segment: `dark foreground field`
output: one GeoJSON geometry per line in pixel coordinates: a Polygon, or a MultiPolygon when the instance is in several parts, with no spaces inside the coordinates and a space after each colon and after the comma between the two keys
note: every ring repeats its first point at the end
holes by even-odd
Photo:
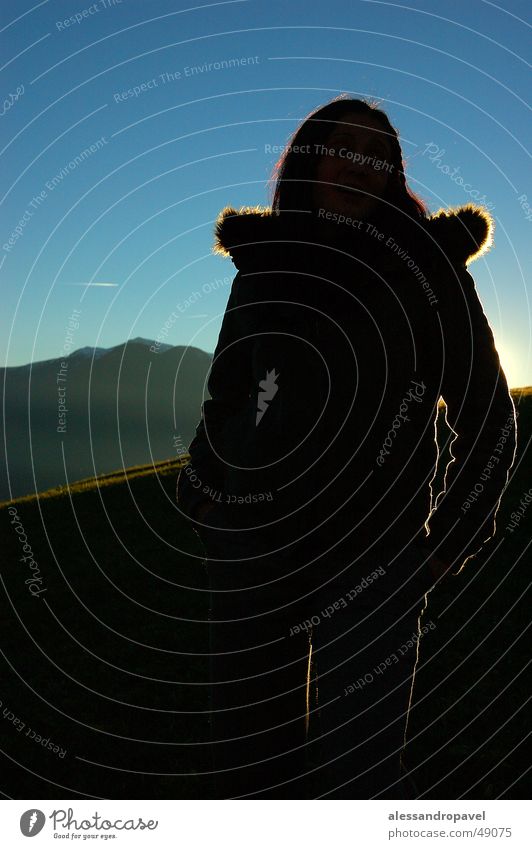
{"type": "MultiPolygon", "coordinates": [[[[1,669],[2,793],[14,798],[210,798],[206,751],[207,595],[200,543],[176,511],[174,495],[178,463],[170,461],[75,485],[69,489],[0,504],[3,558],[1,597],[1,669]],[[39,571],[30,569],[12,521],[20,521],[39,571]]],[[[430,593],[430,616],[439,626],[425,636],[412,717],[409,762],[423,798],[526,798],[527,691],[523,682],[529,657],[530,600],[524,595],[530,582],[532,505],[511,533],[506,527],[531,485],[532,395],[521,389],[513,394],[519,413],[519,456],[500,510],[497,537],[491,550],[470,561],[466,570],[430,593]]]]}

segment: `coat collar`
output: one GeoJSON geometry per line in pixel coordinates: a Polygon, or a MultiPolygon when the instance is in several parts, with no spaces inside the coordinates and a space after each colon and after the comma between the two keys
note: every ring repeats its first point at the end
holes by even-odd
{"type": "MultiPolygon", "coordinates": [[[[293,239],[304,232],[301,228],[309,222],[304,219],[311,213],[274,213],[270,207],[242,207],[238,210],[228,205],[217,216],[213,252],[230,257],[238,268],[244,258],[252,258],[258,253],[256,249],[261,244],[293,239]]],[[[423,220],[422,225],[431,242],[433,239],[452,263],[468,264],[483,255],[490,249],[493,240],[494,220],[486,208],[475,204],[469,204],[440,210],[423,220]]],[[[355,242],[358,231],[353,231],[355,242]]],[[[414,227],[413,233],[420,232],[414,227]]]]}

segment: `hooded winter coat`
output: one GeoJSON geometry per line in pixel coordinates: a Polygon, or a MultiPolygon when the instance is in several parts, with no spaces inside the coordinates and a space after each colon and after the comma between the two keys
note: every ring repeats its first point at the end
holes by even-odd
{"type": "Polygon", "coordinates": [[[327,212],[329,236],[316,237],[310,212],[274,212],[267,208],[222,209],[215,226],[215,251],[231,258],[237,268],[213,360],[200,422],[189,448],[191,462],[180,471],[177,488],[178,505],[193,522],[197,506],[211,498],[219,507],[208,514],[204,523],[237,531],[251,551],[260,538],[274,548],[318,534],[327,539],[341,539],[347,532],[354,548],[379,543],[400,547],[411,540],[421,541],[446,562],[462,563],[494,534],[496,510],[515,454],[515,411],[489,326],[467,265],[490,248],[493,224],[487,210],[469,204],[414,222],[396,214],[374,221],[342,220],[327,212]],[[443,493],[431,491],[438,455],[435,426],[439,399],[445,400],[447,421],[455,435],[443,493]]]}

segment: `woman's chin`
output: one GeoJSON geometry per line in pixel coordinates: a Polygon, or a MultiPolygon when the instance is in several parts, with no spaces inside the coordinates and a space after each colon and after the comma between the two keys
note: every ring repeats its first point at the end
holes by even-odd
{"type": "Polygon", "coordinates": [[[362,220],[373,212],[375,205],[372,199],[349,192],[344,192],[340,190],[330,195],[321,206],[335,213],[362,220]]]}

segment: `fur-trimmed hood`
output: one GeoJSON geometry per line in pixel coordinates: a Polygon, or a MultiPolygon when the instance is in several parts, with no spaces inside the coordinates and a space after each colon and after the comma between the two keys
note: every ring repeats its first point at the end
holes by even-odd
{"type": "MultiPolygon", "coordinates": [[[[450,260],[461,264],[468,264],[486,253],[490,248],[493,242],[494,220],[486,208],[475,204],[469,204],[461,206],[438,210],[424,221],[423,225],[429,237],[433,238],[439,245],[450,260]]],[[[230,256],[238,266],[237,258],[241,249],[245,247],[249,248],[258,243],[269,242],[287,238],[287,222],[291,219],[285,215],[274,213],[271,208],[258,206],[236,208],[227,205],[218,215],[215,226],[215,238],[213,251],[224,256],[230,256]]]]}

